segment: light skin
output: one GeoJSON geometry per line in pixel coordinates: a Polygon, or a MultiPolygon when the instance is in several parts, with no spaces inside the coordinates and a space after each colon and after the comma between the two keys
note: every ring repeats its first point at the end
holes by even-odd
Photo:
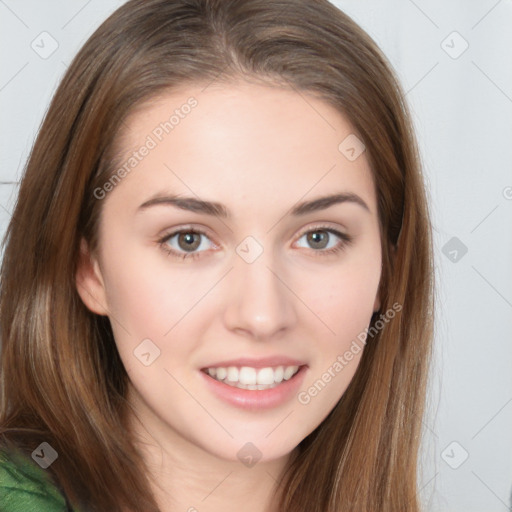
{"type": "Polygon", "coordinates": [[[277,512],[276,502],[270,498],[276,481],[299,443],[322,422],[342,396],[357,369],[362,349],[307,405],[301,404],[295,396],[278,407],[256,411],[242,410],[221,400],[206,386],[200,369],[222,359],[283,355],[304,361],[308,366],[301,392],[313,385],[369,324],[373,312],[379,309],[378,287],[381,275],[381,251],[375,187],[365,152],[351,162],[337,147],[354,130],[348,121],[331,106],[310,94],[242,82],[207,87],[190,87],[161,96],[126,120],[128,130],[121,144],[127,156],[142,145],[150,133],[193,95],[199,104],[173,128],[103,200],[97,255],[89,254],[85,242],[76,285],[84,304],[96,314],[109,316],[120,356],[130,378],[129,399],[140,421],[132,417],[132,426],[140,441],[140,448],[150,470],[151,483],[161,510],[277,512]],[[233,216],[224,219],[163,204],[137,210],[147,200],[163,192],[223,203],[233,216]],[[356,194],[369,208],[348,200],[298,217],[289,212],[296,204],[340,192],[356,194]],[[200,257],[183,259],[167,254],[165,247],[187,255],[187,242],[176,235],[159,244],[161,239],[178,231],[203,230],[207,235],[196,235],[193,252],[200,257]],[[147,367],[133,354],[137,346],[148,337],[160,350],[160,356],[147,367]],[[248,235],[256,239],[264,251],[250,264],[235,251],[248,235]],[[241,463],[236,453],[249,441],[263,454],[252,468],[241,463]],[[349,244],[328,229],[333,229],[353,238],[349,244]],[[336,246],[343,247],[337,253],[325,253],[336,246]]]}

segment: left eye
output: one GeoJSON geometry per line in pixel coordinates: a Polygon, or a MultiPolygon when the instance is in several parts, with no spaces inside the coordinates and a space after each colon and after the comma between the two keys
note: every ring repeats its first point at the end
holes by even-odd
{"type": "Polygon", "coordinates": [[[326,249],[328,250],[336,247],[336,242],[335,238],[342,238],[345,236],[343,234],[331,229],[315,229],[307,232],[302,235],[299,240],[306,237],[307,242],[311,246],[308,248],[317,249],[326,249]],[[331,246],[328,245],[331,241],[335,242],[331,246]]]}

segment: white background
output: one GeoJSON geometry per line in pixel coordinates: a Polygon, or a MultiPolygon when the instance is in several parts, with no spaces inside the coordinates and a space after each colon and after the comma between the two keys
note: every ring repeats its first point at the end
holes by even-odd
{"type": "MultiPolygon", "coordinates": [[[[419,138],[434,223],[437,289],[436,358],[432,373],[428,415],[425,419],[420,496],[427,512],[502,512],[511,509],[512,479],[512,56],[512,0],[414,0],[339,0],[334,3],[357,21],[379,44],[395,68],[406,91],[419,138]],[[462,255],[462,243],[468,251],[462,255]]],[[[5,232],[26,158],[55,88],[75,53],[95,29],[124,0],[0,0],[0,235],[5,232]],[[39,45],[39,52],[51,50],[51,40],[40,34],[46,30],[59,46],[48,58],[42,58],[30,45],[39,45]]]]}

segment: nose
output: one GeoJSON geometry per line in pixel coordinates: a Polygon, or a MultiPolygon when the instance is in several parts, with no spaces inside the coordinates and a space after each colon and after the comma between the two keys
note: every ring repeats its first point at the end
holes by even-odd
{"type": "Polygon", "coordinates": [[[234,267],[227,281],[228,293],[224,319],[226,327],[230,330],[261,341],[274,338],[293,327],[297,320],[294,297],[286,278],[286,272],[277,264],[270,251],[265,251],[253,262],[249,263],[235,255],[234,267]]]}

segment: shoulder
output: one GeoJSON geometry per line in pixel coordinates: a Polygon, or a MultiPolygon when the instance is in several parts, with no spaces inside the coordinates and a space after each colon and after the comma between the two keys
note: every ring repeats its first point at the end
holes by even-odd
{"type": "Polygon", "coordinates": [[[49,474],[29,457],[0,450],[0,512],[24,512],[31,511],[66,512],[66,501],[64,497],[54,484],[49,474]]]}

